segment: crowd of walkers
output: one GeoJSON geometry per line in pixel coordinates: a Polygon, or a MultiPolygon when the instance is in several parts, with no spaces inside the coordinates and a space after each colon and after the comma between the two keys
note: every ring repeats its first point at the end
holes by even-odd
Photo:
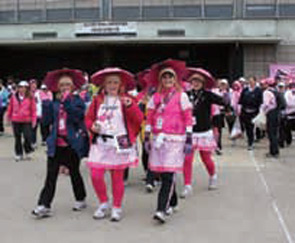
{"type": "Polygon", "coordinates": [[[255,150],[255,143],[266,137],[269,141],[267,157],[278,158],[280,149],[292,144],[292,132],[295,128],[295,77],[291,76],[281,81],[270,78],[257,79],[253,76],[247,79],[241,78],[231,84],[225,79],[215,79],[207,70],[197,67],[187,67],[183,61],[169,59],[152,65],[150,68],[135,75],[124,69],[112,67],[97,71],[89,79],[82,71],[66,68],[48,72],[41,84],[35,79],[14,83],[11,78],[6,84],[0,79],[0,136],[5,132],[4,119],[11,121],[15,142],[14,147],[15,161],[19,162],[26,159],[31,159],[31,155],[40,145],[47,146],[47,168],[45,182],[39,196],[37,206],[31,213],[38,218],[49,217],[52,213],[51,206],[54,198],[57,181],[59,174],[69,175],[75,198],[74,211],[80,211],[86,208],[86,190],[80,170],[81,159],[85,158],[99,205],[93,216],[94,220],[110,217],[111,221],[120,221],[122,217],[124,191],[129,169],[136,167],[141,160],[146,175],[145,180],[147,192],[153,192],[160,183],[156,210],[153,217],[157,222],[164,223],[178,208],[178,197],[176,187],[176,173],[183,173],[183,188],[179,198],[186,198],[193,193],[192,183],[193,165],[196,151],[207,169],[209,177],[208,190],[217,189],[218,179],[213,154],[222,155],[222,130],[227,126],[229,135],[234,147],[236,140],[245,135],[248,150],[255,150]],[[106,171],[111,174],[112,198],[107,194],[106,171]],[[41,139],[38,144],[38,128],[40,128],[41,139]]]}

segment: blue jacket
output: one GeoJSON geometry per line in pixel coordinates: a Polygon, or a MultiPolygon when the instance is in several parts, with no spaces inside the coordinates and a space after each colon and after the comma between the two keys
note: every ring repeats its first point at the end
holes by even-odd
{"type": "Polygon", "coordinates": [[[9,98],[9,93],[7,89],[3,87],[2,88],[0,91],[0,108],[6,108],[8,106],[9,98]]]}
{"type": "MultiPolygon", "coordinates": [[[[85,109],[85,105],[81,98],[77,95],[72,95],[74,96],[69,97],[63,102],[64,108],[67,114],[66,127],[67,125],[67,135],[66,140],[69,145],[77,154],[80,159],[88,155],[89,147],[89,139],[85,125],[84,120],[85,109]]],[[[56,151],[56,147],[58,126],[58,120],[60,105],[61,104],[60,100],[56,100],[50,103],[49,109],[50,111],[48,119],[49,122],[52,126],[51,132],[47,140],[47,153],[49,157],[54,157],[56,151]]]]}

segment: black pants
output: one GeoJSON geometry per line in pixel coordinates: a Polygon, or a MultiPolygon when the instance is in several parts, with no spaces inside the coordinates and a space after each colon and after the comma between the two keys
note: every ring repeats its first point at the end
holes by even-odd
{"type": "Polygon", "coordinates": [[[160,174],[161,179],[162,183],[158,196],[158,200],[157,211],[164,212],[170,207],[176,207],[178,203],[178,201],[176,191],[176,174],[172,172],[166,172],[160,174]]]}
{"type": "Polygon", "coordinates": [[[31,123],[23,123],[13,122],[13,131],[15,139],[15,155],[20,156],[24,155],[23,154],[23,146],[26,154],[27,154],[33,151],[31,144],[31,135],[32,127],[31,123]],[[22,144],[22,135],[23,133],[24,140],[24,144],[22,144]]]}
{"type": "Polygon", "coordinates": [[[153,186],[154,186],[155,178],[155,173],[151,171],[148,167],[149,154],[148,153],[144,147],[144,144],[142,144],[142,162],[144,170],[146,174],[146,185],[149,184],[153,186]]]}
{"type": "Polygon", "coordinates": [[[278,155],[279,153],[278,135],[279,127],[279,111],[275,109],[267,113],[267,132],[269,140],[269,153],[272,155],[278,155]]]}
{"type": "Polygon", "coordinates": [[[283,117],[281,116],[279,124],[279,135],[278,142],[280,147],[283,148],[285,147],[286,137],[286,133],[287,121],[286,117],[283,117]]]}
{"type": "Polygon", "coordinates": [[[42,142],[46,142],[46,140],[50,133],[50,125],[43,124],[41,121],[40,124],[41,132],[42,142]]]}
{"type": "Polygon", "coordinates": [[[292,141],[292,131],[294,131],[295,129],[295,119],[288,119],[286,122],[286,128],[285,133],[286,141],[287,145],[291,145],[292,141]]]}
{"type": "Polygon", "coordinates": [[[0,107],[0,132],[4,132],[4,116],[6,109],[6,107],[2,107],[1,109],[0,107]]]}
{"type": "Polygon", "coordinates": [[[40,123],[40,119],[38,117],[36,124],[37,125],[33,128],[32,129],[32,144],[36,144],[37,142],[37,138],[38,128],[40,123]]]}
{"type": "Polygon", "coordinates": [[[80,160],[75,151],[74,151],[69,147],[57,147],[55,157],[48,157],[47,164],[47,173],[45,183],[39,198],[38,205],[43,205],[50,208],[55,194],[56,189],[56,185],[59,172],[60,165],[64,165],[68,167],[70,172],[70,177],[72,186],[74,193],[75,199],[78,201],[83,201],[86,196],[86,192],[83,180],[79,170],[80,164],[80,160]]]}
{"type": "Polygon", "coordinates": [[[252,123],[252,119],[257,115],[256,111],[255,113],[250,113],[242,112],[241,116],[241,120],[243,124],[244,128],[245,129],[247,138],[248,146],[252,146],[254,141],[254,124],[252,123]]]}

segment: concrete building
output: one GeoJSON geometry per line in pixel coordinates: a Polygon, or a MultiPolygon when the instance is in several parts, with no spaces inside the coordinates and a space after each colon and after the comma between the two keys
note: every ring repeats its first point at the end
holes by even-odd
{"type": "Polygon", "coordinates": [[[217,77],[226,77],[232,80],[243,75],[267,76],[270,63],[282,63],[286,64],[295,63],[295,34],[293,30],[295,26],[295,0],[0,0],[0,50],[1,78],[11,75],[21,78],[37,77],[42,78],[46,71],[67,66],[82,69],[91,73],[99,68],[109,65],[118,65],[136,72],[147,67],[153,62],[170,57],[186,60],[190,65],[198,65],[210,69],[217,77]]]}

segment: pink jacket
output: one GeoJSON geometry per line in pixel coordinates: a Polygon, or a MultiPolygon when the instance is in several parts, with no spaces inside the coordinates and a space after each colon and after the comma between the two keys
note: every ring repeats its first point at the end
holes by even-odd
{"type": "Polygon", "coordinates": [[[25,98],[21,101],[17,98],[17,94],[13,94],[10,100],[10,102],[8,108],[7,115],[8,119],[13,122],[19,122],[23,123],[27,122],[31,122],[33,126],[35,125],[37,120],[36,107],[35,99],[33,98],[25,98]]]}
{"type": "Polygon", "coordinates": [[[53,100],[53,96],[51,91],[49,91],[45,92],[41,90],[40,92],[39,90],[39,93],[41,101],[48,100],[52,101],[53,100]]]}
{"type": "Polygon", "coordinates": [[[146,131],[150,131],[154,134],[164,133],[169,134],[182,135],[186,133],[186,130],[191,132],[193,123],[192,114],[192,106],[186,94],[182,92],[175,92],[168,103],[161,112],[161,103],[164,98],[168,94],[167,92],[155,93],[148,103],[148,111],[147,120],[146,131]],[[159,123],[163,123],[160,126],[159,123]]]}
{"type": "Polygon", "coordinates": [[[241,91],[232,91],[231,102],[231,106],[232,106],[234,110],[237,115],[240,115],[241,111],[241,105],[239,105],[240,95],[241,97],[241,91]]]}

